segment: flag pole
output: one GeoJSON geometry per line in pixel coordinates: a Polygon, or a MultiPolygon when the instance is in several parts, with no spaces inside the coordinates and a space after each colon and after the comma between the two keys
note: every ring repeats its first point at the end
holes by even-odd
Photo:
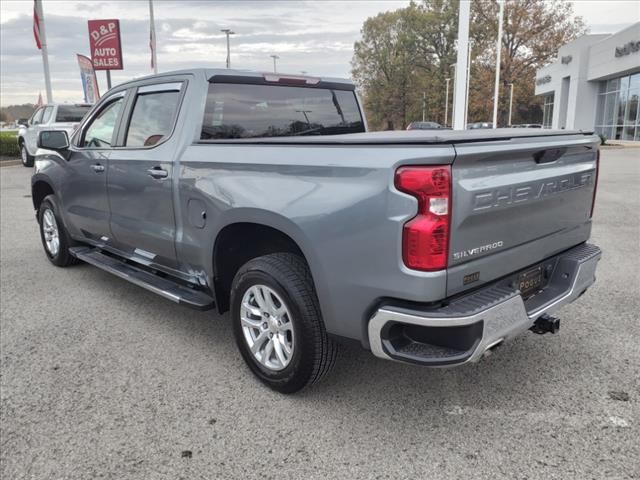
{"type": "Polygon", "coordinates": [[[35,3],[36,12],[38,20],[39,38],[42,56],[44,70],[46,94],[48,104],[53,102],[48,55],[45,28],[45,23],[42,5],[42,0],[36,0],[35,3]]]}
{"type": "Polygon", "coordinates": [[[156,44],[156,39],[155,26],[153,4],[153,0],[149,0],[149,5],[150,27],[150,45],[152,57],[151,62],[154,74],[158,73],[157,63],[156,44]]]}

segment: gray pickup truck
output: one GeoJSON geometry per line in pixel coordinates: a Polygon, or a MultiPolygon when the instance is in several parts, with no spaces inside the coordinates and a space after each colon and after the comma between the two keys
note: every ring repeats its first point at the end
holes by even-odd
{"type": "Polygon", "coordinates": [[[259,379],[278,392],[292,393],[320,379],[334,363],[339,338],[354,339],[378,357],[427,366],[454,366],[476,361],[504,341],[529,329],[538,333],[555,332],[560,323],[549,314],[583,294],[595,281],[595,269],[602,253],[589,240],[598,174],[598,137],[581,132],[522,129],[368,132],[354,86],[349,81],[224,70],[201,69],[168,73],[135,80],[113,88],[96,104],[69,140],[65,132],[41,131],[32,184],[32,196],[45,253],[53,264],[64,267],[82,260],[178,303],[198,309],[229,310],[237,345],[248,366],[259,379]]]}

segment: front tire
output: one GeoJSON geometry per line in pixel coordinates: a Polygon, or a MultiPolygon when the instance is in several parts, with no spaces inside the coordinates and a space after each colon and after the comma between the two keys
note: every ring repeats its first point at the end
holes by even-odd
{"type": "Polygon", "coordinates": [[[38,212],[38,218],[41,240],[48,259],[55,265],[61,267],[66,267],[78,263],[78,260],[70,254],[69,249],[73,244],[67,232],[61,219],[59,207],[55,195],[49,195],[41,202],[38,212]]]}
{"type": "Polygon", "coordinates": [[[337,350],[336,341],[327,335],[321,315],[309,268],[300,256],[288,253],[276,253],[252,259],[239,269],[233,281],[231,295],[231,310],[235,340],[243,358],[251,370],[260,380],[271,388],[282,393],[294,393],[315,382],[328,373],[335,362],[337,350]]]}
{"type": "Polygon", "coordinates": [[[33,167],[34,163],[34,157],[29,154],[25,144],[26,143],[22,142],[20,144],[20,148],[21,160],[24,167],[33,167]]]}

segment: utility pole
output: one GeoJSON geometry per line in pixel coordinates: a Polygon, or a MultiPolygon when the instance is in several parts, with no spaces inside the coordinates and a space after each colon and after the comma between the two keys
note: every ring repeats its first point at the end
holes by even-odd
{"type": "Polygon", "coordinates": [[[500,70],[501,64],[501,54],[502,44],[503,24],[504,0],[498,0],[499,5],[498,24],[498,35],[496,47],[497,51],[496,60],[496,71],[495,80],[494,97],[493,120],[493,129],[497,128],[499,93],[500,70]]]}
{"type": "Polygon", "coordinates": [[[273,59],[273,70],[275,74],[277,72],[276,61],[276,60],[280,58],[278,55],[277,55],[274,54],[269,56],[273,59]]]}
{"type": "Polygon", "coordinates": [[[448,124],[448,103],[449,87],[449,83],[451,79],[452,78],[445,78],[446,84],[445,105],[445,113],[444,126],[446,127],[448,124]]]}
{"type": "Polygon", "coordinates": [[[230,69],[231,62],[230,57],[230,35],[232,35],[236,33],[230,29],[226,28],[228,29],[221,29],[221,33],[222,32],[226,34],[227,58],[226,56],[226,69],[230,69]]]}
{"type": "Polygon", "coordinates": [[[425,122],[426,106],[426,92],[423,92],[422,112],[422,122],[425,122]]]}
{"type": "Polygon", "coordinates": [[[470,15],[470,0],[460,0],[458,30],[458,47],[456,69],[456,75],[454,85],[454,107],[453,126],[454,130],[461,130],[465,129],[464,119],[467,108],[466,88],[468,71],[466,69],[468,61],[469,21],[470,15]]]}
{"type": "Polygon", "coordinates": [[[508,86],[510,86],[510,94],[509,109],[508,122],[508,126],[511,127],[512,123],[512,114],[513,94],[514,84],[509,82],[508,86]]]}

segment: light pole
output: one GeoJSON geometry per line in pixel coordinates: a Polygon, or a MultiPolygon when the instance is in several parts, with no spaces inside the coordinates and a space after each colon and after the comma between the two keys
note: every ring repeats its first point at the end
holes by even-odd
{"type": "Polygon", "coordinates": [[[422,122],[425,122],[426,104],[426,92],[423,92],[422,112],[422,122]]]}
{"type": "Polygon", "coordinates": [[[450,67],[453,71],[452,79],[453,79],[452,105],[452,110],[451,121],[452,129],[454,124],[455,119],[456,103],[455,93],[455,89],[457,74],[457,65],[455,64],[451,64],[450,67]]]}
{"type": "Polygon", "coordinates": [[[445,78],[446,84],[445,105],[445,113],[444,126],[446,127],[448,123],[448,104],[449,84],[451,78],[445,78]]]}
{"type": "Polygon", "coordinates": [[[221,29],[221,33],[222,32],[226,34],[227,58],[226,56],[226,68],[229,69],[231,64],[230,59],[230,35],[232,35],[236,33],[230,29],[221,29]]]}
{"type": "Polygon", "coordinates": [[[499,97],[500,65],[501,67],[501,52],[502,42],[503,24],[504,0],[498,0],[499,5],[498,24],[498,35],[496,49],[497,49],[495,82],[494,95],[493,122],[493,129],[497,128],[497,121],[499,97]]]}
{"type": "Polygon", "coordinates": [[[465,113],[467,110],[466,86],[468,73],[466,69],[468,61],[469,23],[470,19],[470,8],[471,4],[470,0],[460,0],[459,5],[458,28],[458,46],[456,68],[456,75],[454,85],[454,105],[453,130],[465,130],[465,113]]]}
{"type": "Polygon", "coordinates": [[[468,105],[469,99],[470,74],[471,63],[472,43],[470,40],[468,43],[467,67],[466,81],[465,96],[466,101],[465,104],[466,107],[464,113],[464,124],[466,129],[468,122],[468,113],[469,109],[468,105]]]}
{"type": "Polygon", "coordinates": [[[508,126],[511,127],[512,123],[512,112],[513,94],[514,84],[512,83],[507,84],[510,88],[509,112],[508,119],[508,126]]]}
{"type": "Polygon", "coordinates": [[[273,70],[275,74],[277,71],[276,64],[276,60],[280,58],[278,55],[277,55],[274,54],[269,56],[273,59],[273,70]]]}

